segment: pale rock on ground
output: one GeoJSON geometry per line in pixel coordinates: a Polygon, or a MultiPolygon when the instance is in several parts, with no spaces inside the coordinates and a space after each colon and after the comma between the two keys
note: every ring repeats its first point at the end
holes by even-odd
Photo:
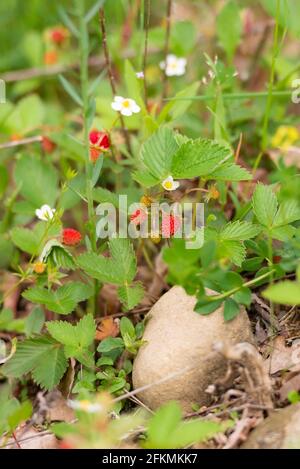
{"type": "MultiPolygon", "coordinates": [[[[217,352],[213,352],[212,347],[215,342],[221,341],[230,345],[242,342],[252,342],[252,336],[249,319],[243,306],[237,317],[228,323],[224,321],[222,307],[209,315],[203,316],[193,311],[196,301],[195,297],[187,295],[183,288],[176,286],[161,297],[149,312],[143,339],[147,342],[140,349],[134,362],[133,371],[133,384],[135,389],[152,384],[173,374],[173,378],[148,388],[138,394],[143,403],[152,409],[156,409],[161,405],[170,400],[177,400],[185,412],[191,412],[193,403],[201,406],[209,404],[210,397],[205,391],[209,385],[221,378],[226,372],[226,359],[217,352]]],[[[214,294],[210,290],[206,294],[214,294]]]]}
{"type": "Polygon", "coordinates": [[[251,433],[246,442],[242,445],[242,449],[300,449],[300,403],[298,403],[279,410],[275,411],[267,418],[251,433]]]}

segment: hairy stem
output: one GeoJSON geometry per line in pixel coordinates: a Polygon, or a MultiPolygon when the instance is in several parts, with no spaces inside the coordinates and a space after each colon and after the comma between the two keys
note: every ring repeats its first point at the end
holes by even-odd
{"type": "Polygon", "coordinates": [[[146,74],[146,70],[148,51],[148,35],[149,31],[150,15],[150,9],[151,5],[150,0],[144,0],[144,15],[145,13],[144,21],[145,39],[144,48],[143,63],[144,83],[144,97],[146,106],[147,108],[147,87],[146,74]]]}
{"type": "MultiPolygon", "coordinates": [[[[170,38],[171,26],[171,20],[172,4],[172,0],[168,0],[167,6],[166,27],[165,45],[164,48],[164,59],[166,62],[169,49],[170,38]]],[[[167,95],[168,82],[168,78],[164,70],[163,81],[163,86],[162,99],[165,99],[167,95]]]]}
{"type": "MultiPolygon", "coordinates": [[[[109,78],[111,89],[114,97],[117,94],[115,80],[113,73],[110,57],[108,45],[107,41],[106,26],[104,9],[100,7],[99,14],[100,25],[102,36],[102,41],[104,52],[105,60],[109,78]]],[[[128,132],[126,128],[124,120],[122,115],[120,113],[120,119],[121,125],[125,138],[127,151],[132,154],[130,141],[128,132]]]]}
{"type": "Polygon", "coordinates": [[[270,76],[269,83],[268,96],[266,106],[266,110],[263,123],[262,137],[261,148],[261,152],[257,159],[255,163],[255,171],[259,165],[264,152],[267,146],[268,140],[268,130],[271,111],[273,99],[273,92],[275,80],[275,69],[278,52],[279,36],[279,27],[280,5],[280,0],[277,0],[276,13],[276,20],[274,32],[273,43],[272,58],[270,76]]]}
{"type": "MultiPolygon", "coordinates": [[[[96,231],[95,222],[95,218],[93,198],[92,171],[92,166],[89,157],[89,140],[88,117],[89,106],[88,85],[88,69],[89,41],[87,24],[84,18],[85,10],[85,0],[76,0],[79,19],[79,31],[80,63],[80,75],[81,93],[83,105],[82,109],[83,125],[83,136],[85,152],[85,163],[86,185],[86,192],[88,211],[89,225],[88,229],[93,252],[97,251],[96,231]]],[[[89,301],[89,309],[94,316],[96,312],[97,284],[96,281],[94,281],[94,295],[89,301]]]]}
{"type": "Polygon", "coordinates": [[[264,279],[268,277],[274,273],[274,270],[271,271],[266,273],[258,277],[244,283],[240,286],[234,288],[224,293],[217,295],[212,295],[206,298],[208,299],[208,300],[212,302],[225,299],[231,296],[236,293],[242,288],[244,288],[252,286],[264,279]]]}

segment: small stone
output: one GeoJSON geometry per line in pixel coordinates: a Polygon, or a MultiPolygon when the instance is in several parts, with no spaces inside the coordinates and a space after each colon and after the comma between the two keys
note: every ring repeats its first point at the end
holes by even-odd
{"type": "Polygon", "coordinates": [[[243,449],[300,449],[300,403],[298,403],[276,411],[273,411],[270,416],[265,419],[250,435],[245,443],[240,447],[243,449]]]}
{"type": "MultiPolygon", "coordinates": [[[[173,374],[177,376],[162,383],[152,386],[137,395],[150,409],[155,409],[170,400],[177,400],[184,411],[190,412],[195,404],[199,406],[208,405],[210,401],[210,397],[206,390],[225,374],[227,367],[225,358],[220,354],[212,350],[213,344],[220,340],[230,345],[240,342],[252,341],[252,336],[249,319],[243,306],[237,317],[231,321],[225,323],[222,306],[212,314],[204,316],[195,312],[194,308],[197,298],[187,295],[183,287],[175,286],[162,296],[149,312],[143,339],[147,342],[140,349],[134,362],[133,371],[133,385],[135,389],[154,383],[173,374]]],[[[213,294],[214,292],[207,290],[207,294],[213,294]]]]}

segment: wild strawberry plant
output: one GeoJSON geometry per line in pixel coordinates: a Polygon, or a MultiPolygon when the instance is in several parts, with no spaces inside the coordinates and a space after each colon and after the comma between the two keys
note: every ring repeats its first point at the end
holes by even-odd
{"type": "MultiPolygon", "coordinates": [[[[10,272],[10,282],[3,280],[0,330],[9,336],[1,350],[1,377],[12,385],[3,395],[8,407],[0,419],[0,430],[10,436],[22,419],[26,419],[32,411],[25,392],[19,402],[11,394],[17,381],[49,391],[59,386],[64,390],[65,376],[73,372],[74,378],[66,393],[74,395],[69,404],[79,411],[79,423],[69,440],[76,446],[100,444],[92,432],[84,439],[87,423],[81,415],[90,414],[92,430],[105,421],[113,406],[109,397],[104,397],[105,414],[93,415],[100,404],[97,392],[109,392],[116,401],[115,411],[120,412],[131,386],[132,361],[143,343],[144,313],[149,305],[149,285],[140,273],[145,268],[164,285],[182,285],[188,293],[198,296],[194,314],[211,314],[223,304],[224,320],[230,321],[239,313],[241,304],[251,310],[253,289],[269,300],[272,316],[277,311],[274,304],[299,305],[300,201],[297,166],[284,164],[285,153],[300,140],[295,117],[285,115],[286,100],[290,98],[289,77],[284,75],[277,60],[286,27],[294,32],[294,21],[286,24],[271,1],[263,2],[267,12],[275,17],[273,48],[268,59],[269,88],[260,92],[247,89],[251,79],[241,80],[233,60],[251,19],[243,20],[238,2],[229,0],[217,16],[216,33],[220,46],[221,58],[205,55],[198,65],[193,52],[197,43],[196,29],[192,21],[174,21],[170,30],[155,24],[149,29],[149,1],[141,2],[140,26],[130,27],[130,44],[137,54],[119,53],[119,44],[111,33],[111,18],[116,16],[119,30],[124,19],[114,2],[74,0],[70,9],[59,8],[59,17],[63,23],[45,27],[43,34],[29,36],[26,54],[33,43],[41,62],[30,65],[52,67],[64,63],[63,71],[49,90],[58,94],[65,104],[47,99],[41,80],[24,88],[13,92],[21,98],[1,106],[0,124],[3,158],[0,165],[1,220],[0,225],[0,266],[10,272]],[[178,235],[184,223],[176,213],[161,212],[159,230],[144,238],[120,234],[121,219],[136,230],[151,220],[151,205],[164,204],[205,203],[205,223],[197,225],[192,217],[192,234],[178,235]],[[118,218],[106,237],[101,236],[100,216],[102,203],[113,207],[118,218]],[[110,302],[100,304],[99,300],[106,287],[117,308],[117,313],[106,315],[110,302]],[[155,261],[161,254],[168,270],[165,280],[156,272],[155,261]],[[102,72],[98,75],[90,70],[101,47],[103,52],[102,72]],[[275,150],[280,153],[275,165],[264,160],[275,150]],[[123,195],[135,207],[129,214],[122,205],[123,195]],[[16,318],[13,311],[20,308],[30,313],[16,318]],[[10,306],[14,291],[20,296],[16,305],[10,306]],[[266,171],[260,179],[258,171],[262,165],[266,171]],[[207,297],[207,287],[216,293],[207,297]],[[190,242],[196,243],[196,248],[189,249],[190,242]]],[[[192,422],[181,423],[179,410],[171,405],[163,409],[149,422],[143,446],[149,448],[181,447],[192,443],[194,432],[199,433],[199,441],[219,430],[220,425],[192,422]],[[167,416],[173,431],[164,439],[157,439],[157,427],[161,426],[167,416]]],[[[115,444],[124,435],[112,420],[100,445],[115,444]]],[[[133,417],[123,424],[126,431],[140,424],[143,419],[133,417]]],[[[68,435],[68,427],[56,427],[57,435],[68,435]]],[[[131,4],[133,16],[138,14],[131,4]]]]}

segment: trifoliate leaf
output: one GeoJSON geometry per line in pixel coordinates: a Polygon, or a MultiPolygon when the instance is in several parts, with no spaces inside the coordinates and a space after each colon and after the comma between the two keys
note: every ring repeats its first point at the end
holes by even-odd
{"type": "Polygon", "coordinates": [[[93,293],[92,287],[81,282],[70,282],[56,289],[55,291],[46,289],[42,287],[36,286],[25,291],[22,296],[28,300],[37,303],[45,305],[47,309],[48,309],[59,314],[68,314],[73,311],[78,303],[85,300],[90,297],[93,293]]]}
{"type": "Polygon", "coordinates": [[[273,225],[275,229],[276,228],[292,223],[300,219],[300,210],[299,203],[294,200],[290,200],[292,201],[286,201],[280,204],[279,208],[276,214],[273,225]]]}
{"type": "Polygon", "coordinates": [[[138,283],[130,285],[126,285],[119,287],[118,292],[118,294],[119,298],[125,307],[125,308],[129,310],[133,308],[143,299],[144,295],[144,290],[142,285],[138,283]]]}
{"type": "Polygon", "coordinates": [[[252,200],[253,210],[257,219],[259,223],[268,228],[272,227],[276,214],[278,205],[277,198],[273,191],[271,187],[261,184],[257,184],[252,200]]]}
{"type": "Polygon", "coordinates": [[[244,241],[253,238],[259,234],[261,230],[261,227],[257,225],[253,225],[251,222],[241,221],[237,221],[228,223],[223,228],[220,233],[220,238],[223,240],[231,240],[244,241]]]}
{"type": "Polygon", "coordinates": [[[276,303],[283,304],[291,306],[300,305],[300,283],[288,281],[284,281],[270,286],[263,292],[264,299],[265,298],[276,303]]]}
{"type": "Polygon", "coordinates": [[[65,353],[67,357],[74,357],[87,366],[93,366],[93,359],[88,348],[94,341],[96,330],[96,324],[91,314],[88,314],[81,319],[75,326],[66,321],[51,321],[46,324],[48,331],[53,338],[65,346],[65,353]]]}
{"type": "Polygon", "coordinates": [[[189,141],[181,146],[175,154],[172,160],[172,164],[171,173],[174,178],[194,178],[198,176],[204,177],[208,177],[217,170],[230,159],[232,155],[229,147],[220,144],[215,141],[201,138],[189,141]]]}
{"type": "Polygon", "coordinates": [[[240,241],[228,240],[224,240],[219,243],[218,249],[218,253],[220,258],[225,259],[237,265],[237,266],[241,266],[246,256],[246,249],[243,243],[239,242],[240,241]]]}
{"type": "Polygon", "coordinates": [[[120,287],[118,291],[121,301],[128,310],[132,308],[143,298],[143,289],[139,284],[131,285],[137,272],[136,259],[132,244],[128,239],[116,238],[112,238],[109,243],[109,248],[111,256],[110,258],[92,253],[85,253],[78,257],[78,265],[87,273],[92,277],[103,282],[115,284],[120,287]]]}
{"type": "Polygon", "coordinates": [[[178,148],[178,145],[174,136],[174,132],[168,127],[162,127],[157,131],[142,145],[140,156],[142,162],[152,176],[160,180],[165,179],[170,173],[172,158],[178,148]]]}
{"type": "Polygon", "coordinates": [[[67,366],[67,361],[61,345],[51,338],[47,337],[40,337],[32,339],[28,339],[22,342],[18,343],[16,352],[8,362],[3,366],[1,371],[7,376],[12,377],[19,378],[23,375],[32,372],[34,380],[42,387],[48,390],[53,389],[59,382],[66,370],[67,366]]]}
{"type": "Polygon", "coordinates": [[[240,308],[237,302],[231,298],[227,298],[224,303],[224,313],[223,311],[225,321],[229,321],[235,318],[239,312],[240,310],[240,308]]]}
{"type": "Polygon", "coordinates": [[[244,168],[240,166],[233,163],[229,164],[227,164],[223,166],[222,166],[212,173],[210,175],[210,179],[213,179],[223,181],[233,181],[231,182],[238,181],[250,180],[252,179],[252,175],[244,168]]]}
{"type": "Polygon", "coordinates": [[[53,166],[32,156],[22,155],[22,157],[17,161],[14,176],[17,188],[20,186],[20,193],[25,199],[33,204],[36,208],[40,208],[43,204],[47,204],[53,206],[56,200],[58,192],[58,177],[57,172],[53,166]]]}

